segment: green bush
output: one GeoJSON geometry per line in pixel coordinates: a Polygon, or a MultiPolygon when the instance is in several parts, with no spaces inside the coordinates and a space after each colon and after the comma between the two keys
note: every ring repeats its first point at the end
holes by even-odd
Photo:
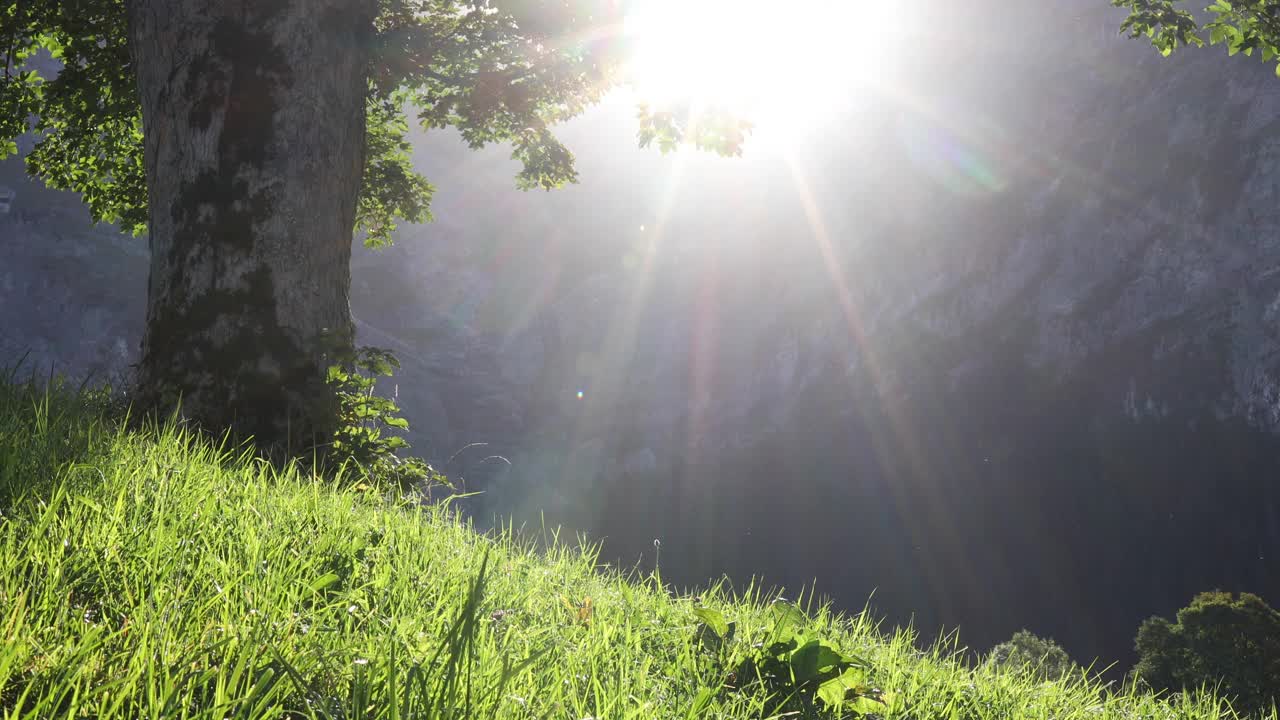
{"type": "Polygon", "coordinates": [[[1054,681],[1083,676],[1084,670],[1054,640],[1039,637],[1024,629],[1014,634],[1011,639],[994,647],[988,655],[986,663],[1005,671],[1028,674],[1041,681],[1050,680],[1054,681]]]}
{"type": "Polygon", "coordinates": [[[1188,607],[1178,611],[1175,623],[1161,617],[1152,617],[1143,623],[1137,635],[1136,646],[1140,658],[1134,672],[1136,676],[1153,689],[1175,692],[1208,686],[1232,701],[1237,710],[1250,713],[1270,711],[1280,694],[1280,612],[1270,607],[1258,596],[1246,592],[1235,596],[1227,592],[1216,591],[1198,594],[1188,607]]]}
{"type": "Polygon", "coordinates": [[[328,383],[336,390],[339,406],[338,427],[328,450],[328,460],[332,463],[354,465],[370,480],[388,481],[403,488],[425,484],[446,483],[445,478],[419,457],[400,457],[396,451],[408,449],[410,444],[394,432],[407,430],[410,424],[399,415],[400,409],[392,399],[375,394],[376,379],[380,376],[390,377],[401,366],[390,350],[371,347],[363,347],[340,357],[338,362],[328,368],[328,383]]]}

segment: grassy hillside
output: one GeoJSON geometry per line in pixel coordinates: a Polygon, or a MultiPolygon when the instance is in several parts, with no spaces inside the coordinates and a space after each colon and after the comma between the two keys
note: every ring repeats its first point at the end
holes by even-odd
{"type": "MultiPolygon", "coordinates": [[[[777,602],[756,590],[734,598],[713,587],[694,597],[675,596],[658,579],[598,570],[591,552],[474,531],[443,508],[390,500],[365,486],[322,481],[292,469],[280,472],[248,457],[208,446],[176,427],[140,434],[121,430],[102,395],[0,386],[0,650],[0,716],[7,718],[554,718],[558,719],[844,717],[974,720],[991,718],[1118,719],[1231,717],[1212,697],[1183,697],[1167,703],[1129,689],[1107,690],[1089,682],[1047,683],[962,664],[953,646],[921,652],[909,632],[881,633],[870,620],[777,602]]],[[[858,562],[854,553],[830,562],[858,562]]]]}

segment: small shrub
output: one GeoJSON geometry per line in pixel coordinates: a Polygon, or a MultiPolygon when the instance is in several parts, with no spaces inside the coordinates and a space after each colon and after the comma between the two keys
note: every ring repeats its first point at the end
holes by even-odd
{"type": "Polygon", "coordinates": [[[1024,629],[1015,633],[1011,639],[994,647],[988,655],[986,662],[1002,670],[1027,674],[1041,681],[1055,681],[1082,676],[1085,671],[1054,640],[1041,638],[1024,629]]]}
{"type": "Polygon", "coordinates": [[[361,469],[366,479],[388,481],[402,488],[426,484],[446,483],[446,479],[426,462],[418,457],[402,457],[396,452],[410,448],[406,439],[393,433],[409,429],[409,422],[399,415],[401,408],[391,399],[374,394],[377,376],[391,377],[401,366],[390,350],[371,347],[361,347],[328,368],[327,381],[336,391],[339,404],[339,422],[328,452],[329,461],[335,464],[350,463],[361,469]]]}
{"type": "Polygon", "coordinates": [[[836,712],[838,717],[857,717],[888,712],[891,697],[869,683],[868,674],[871,666],[868,661],[845,652],[828,639],[817,637],[806,631],[807,617],[794,605],[778,599],[769,607],[774,622],[766,637],[745,650],[731,647],[737,628],[716,610],[700,607],[693,611],[700,621],[697,637],[703,648],[715,654],[722,663],[728,660],[727,688],[737,692],[760,694],[767,698],[765,707],[771,716],[802,717],[827,717],[823,710],[836,712]]]}

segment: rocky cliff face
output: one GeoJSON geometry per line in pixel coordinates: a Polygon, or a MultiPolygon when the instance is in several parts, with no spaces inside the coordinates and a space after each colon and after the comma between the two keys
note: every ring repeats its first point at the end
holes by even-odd
{"type": "MultiPolygon", "coordinates": [[[[1280,82],[1263,64],[1206,52],[1163,58],[1115,34],[1120,18],[1107,4],[984,2],[934,17],[947,38],[922,44],[907,68],[880,87],[850,94],[845,113],[814,125],[808,138],[731,161],[684,155],[670,159],[632,149],[628,103],[623,99],[566,128],[567,141],[579,152],[584,184],[549,196],[510,191],[512,168],[501,152],[469,153],[448,136],[422,139],[418,161],[440,188],[434,225],[406,229],[388,252],[357,252],[352,299],[362,342],[396,349],[406,368],[392,385],[413,423],[415,447],[487,493],[472,510],[563,523],[606,537],[606,557],[653,562],[653,538],[662,539],[664,574],[685,583],[724,573],[798,585],[811,580],[855,608],[877,587],[877,606],[899,621],[911,610],[924,629],[959,625],[972,645],[996,643],[1022,626],[1055,635],[1080,657],[1122,657],[1142,616],[1169,612],[1211,585],[1279,593],[1272,557],[1280,556],[1280,495],[1271,479],[1280,467],[1280,82]]],[[[32,189],[8,163],[0,181],[19,190],[14,213],[0,220],[0,347],[77,372],[123,367],[137,348],[145,277],[144,244],[88,229],[72,200],[32,189]]]]}

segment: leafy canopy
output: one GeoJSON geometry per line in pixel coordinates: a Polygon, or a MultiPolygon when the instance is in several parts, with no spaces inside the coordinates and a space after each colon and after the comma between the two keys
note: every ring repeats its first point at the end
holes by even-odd
{"type": "Polygon", "coordinates": [[[1280,697],[1280,612],[1268,606],[1260,597],[1248,593],[1206,592],[1196,596],[1188,607],[1178,611],[1175,622],[1154,616],[1142,624],[1135,640],[1139,659],[1134,674],[1154,689],[1175,692],[1207,686],[1216,688],[1220,694],[1232,700],[1237,711],[1267,711],[1280,697]]]}
{"type": "Polygon", "coordinates": [[[1166,57],[1181,46],[1203,47],[1206,43],[1226,46],[1230,55],[1241,53],[1252,55],[1256,52],[1261,59],[1268,62],[1277,61],[1276,72],[1280,76],[1280,0],[1217,0],[1206,8],[1203,23],[1191,12],[1180,8],[1181,0],[1112,0],[1113,6],[1126,8],[1131,12],[1120,28],[1132,37],[1147,37],[1166,57]]]}
{"type": "MultiPolygon", "coordinates": [[[[356,223],[371,245],[387,244],[398,223],[428,221],[432,186],[410,166],[407,108],[414,108],[422,128],[455,127],[472,148],[508,142],[521,165],[516,184],[523,189],[552,189],[577,180],[573,155],[552,133],[551,127],[582,112],[620,82],[628,50],[622,31],[622,3],[617,0],[376,0],[379,7],[368,52],[367,155],[356,223]]],[[[95,222],[111,222],[136,235],[146,232],[147,212],[140,108],[127,40],[125,0],[0,0],[0,41],[5,44],[5,70],[0,85],[0,159],[17,152],[16,137],[34,130],[38,143],[26,159],[28,171],[53,188],[81,193],[95,222]]],[[[739,153],[746,125],[724,117],[695,124],[682,115],[641,108],[641,144],[657,141],[666,150],[683,141],[726,154],[739,153]]]]}

